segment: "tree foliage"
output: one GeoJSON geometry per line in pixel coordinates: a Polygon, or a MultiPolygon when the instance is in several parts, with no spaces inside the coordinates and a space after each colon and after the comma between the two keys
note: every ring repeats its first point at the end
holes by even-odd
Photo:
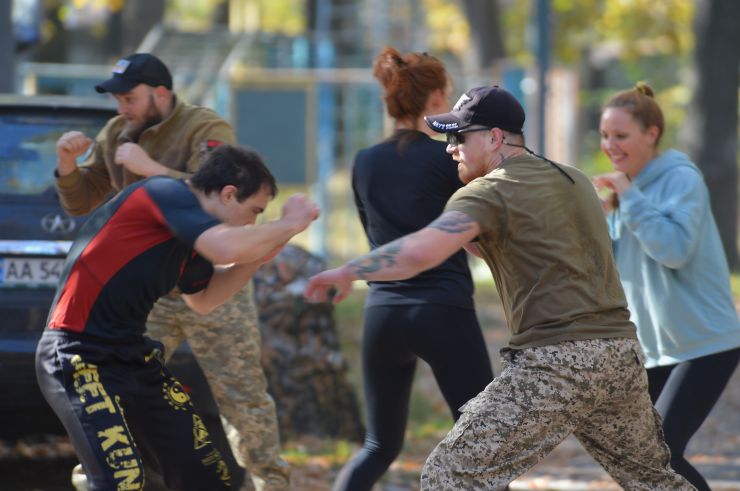
{"type": "MultiPolygon", "coordinates": [[[[692,46],[691,20],[693,16],[693,2],[689,0],[664,0],[657,2],[650,0],[553,0],[551,4],[553,23],[552,30],[553,56],[559,63],[575,63],[579,61],[583,53],[597,45],[612,44],[622,58],[631,59],[641,56],[661,54],[686,55],[692,46]]],[[[501,0],[507,50],[510,55],[522,63],[532,63],[532,57],[526,34],[536,6],[534,0],[501,0]]]]}
{"type": "Polygon", "coordinates": [[[426,12],[426,26],[428,30],[428,38],[430,51],[437,52],[451,52],[463,58],[469,44],[470,30],[469,25],[459,2],[452,0],[423,0],[423,5],[426,12]]]}
{"type": "Polygon", "coordinates": [[[213,26],[214,15],[218,8],[237,6],[230,15],[242,15],[248,17],[247,22],[239,22],[240,25],[248,24],[257,27],[260,31],[292,35],[303,33],[305,26],[305,8],[306,0],[241,0],[237,2],[226,0],[168,0],[166,24],[185,30],[205,31],[213,26]]]}

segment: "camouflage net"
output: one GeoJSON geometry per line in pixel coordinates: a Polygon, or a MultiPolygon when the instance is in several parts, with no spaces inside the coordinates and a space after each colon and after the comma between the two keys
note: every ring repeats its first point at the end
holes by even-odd
{"type": "Polygon", "coordinates": [[[311,304],[304,301],[302,294],[308,278],[326,268],[324,261],[297,246],[287,245],[273,261],[263,266],[254,276],[255,299],[258,311],[262,338],[262,361],[268,383],[268,389],[276,403],[282,440],[309,436],[339,438],[361,441],[364,431],[360,419],[358,403],[354,389],[346,379],[348,366],[342,355],[333,314],[333,305],[329,303],[311,304]]]}

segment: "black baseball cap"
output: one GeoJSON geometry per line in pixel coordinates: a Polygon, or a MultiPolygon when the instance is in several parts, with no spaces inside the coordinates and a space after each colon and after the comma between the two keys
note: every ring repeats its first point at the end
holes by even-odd
{"type": "Polygon", "coordinates": [[[119,60],[112,69],[113,77],[95,86],[95,90],[99,93],[109,92],[115,94],[128,92],[141,83],[154,87],[163,86],[170,90],[172,89],[172,78],[170,72],[163,62],[153,55],[148,53],[136,53],[119,60]]]}
{"type": "Polygon", "coordinates": [[[425,121],[432,130],[441,133],[458,131],[473,125],[479,125],[492,128],[496,127],[512,133],[522,134],[525,117],[525,112],[521,105],[512,94],[498,86],[480,87],[471,89],[461,96],[450,112],[438,115],[426,116],[425,121]]]}

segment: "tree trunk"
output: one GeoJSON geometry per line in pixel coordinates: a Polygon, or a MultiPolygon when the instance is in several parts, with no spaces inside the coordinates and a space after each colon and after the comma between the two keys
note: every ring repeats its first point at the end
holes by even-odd
{"type": "Polygon", "coordinates": [[[299,247],[288,245],[272,262],[262,267],[254,276],[255,296],[259,315],[263,349],[262,360],[270,394],[275,399],[281,436],[283,440],[304,436],[340,438],[361,441],[364,431],[360,421],[358,402],[353,388],[346,379],[348,366],[341,353],[331,303],[311,304],[303,300],[302,293],[307,278],[325,269],[324,262],[299,247]]]}
{"type": "Polygon", "coordinates": [[[693,95],[684,129],[684,138],[691,157],[703,171],[709,191],[712,208],[730,267],[736,270],[739,266],[737,243],[738,223],[738,198],[737,194],[738,176],[737,162],[738,142],[738,96],[740,56],[740,30],[736,22],[740,17],[740,2],[736,0],[696,0],[694,70],[692,82],[693,95]]]}
{"type": "Polygon", "coordinates": [[[498,60],[505,57],[505,48],[501,34],[500,15],[498,4],[495,0],[464,0],[463,5],[471,32],[471,50],[470,59],[466,60],[472,71],[481,72],[492,68],[498,60]]]}
{"type": "Polygon", "coordinates": [[[114,56],[124,56],[135,51],[145,37],[154,26],[162,23],[165,11],[165,0],[130,0],[125,2],[121,13],[122,23],[125,28],[122,33],[121,38],[121,46],[114,56]]]}
{"type": "Polygon", "coordinates": [[[219,0],[214,6],[214,10],[212,16],[212,22],[214,27],[225,30],[228,30],[229,25],[230,21],[230,2],[227,0],[219,0]]]}
{"type": "MultiPolygon", "coordinates": [[[[103,49],[103,53],[110,56],[112,58],[119,58],[126,55],[123,52],[124,24],[122,11],[118,10],[110,13],[107,25],[107,31],[102,43],[103,49]]],[[[89,34],[85,33],[86,38],[89,34]]]]}

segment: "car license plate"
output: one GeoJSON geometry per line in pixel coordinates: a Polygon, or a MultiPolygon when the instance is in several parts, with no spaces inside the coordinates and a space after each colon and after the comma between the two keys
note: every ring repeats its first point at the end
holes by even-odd
{"type": "Polygon", "coordinates": [[[36,258],[14,257],[5,257],[0,259],[0,287],[17,287],[21,286],[38,287],[56,287],[61,276],[64,259],[60,258],[36,258]]]}

